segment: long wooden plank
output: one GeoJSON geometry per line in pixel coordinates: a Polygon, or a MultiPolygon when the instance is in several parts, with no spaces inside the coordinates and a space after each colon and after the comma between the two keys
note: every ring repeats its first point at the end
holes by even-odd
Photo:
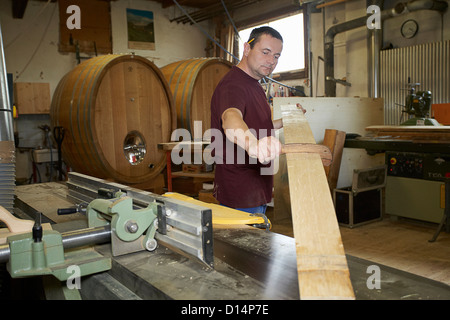
{"type": "MultiPolygon", "coordinates": [[[[355,299],[347,263],[330,191],[321,158],[318,154],[306,153],[286,154],[289,179],[289,184],[294,234],[296,245],[298,276],[300,295],[301,299],[355,299]]],[[[285,143],[316,143],[308,123],[302,112],[291,106],[282,106],[282,115],[285,139],[285,143]]]]}

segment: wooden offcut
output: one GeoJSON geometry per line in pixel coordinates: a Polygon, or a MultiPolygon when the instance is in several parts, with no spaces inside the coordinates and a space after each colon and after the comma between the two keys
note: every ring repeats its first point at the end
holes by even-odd
{"type": "Polygon", "coordinates": [[[410,140],[416,142],[428,141],[437,142],[443,142],[448,143],[450,140],[450,126],[400,126],[380,125],[378,126],[372,126],[366,127],[366,131],[368,131],[369,135],[380,139],[388,139],[410,140]]]}
{"type": "MultiPolygon", "coordinates": [[[[291,153],[286,155],[289,178],[289,185],[292,214],[293,228],[296,245],[298,276],[300,295],[301,299],[355,299],[348,267],[329,187],[322,162],[319,154],[311,153],[291,153]]],[[[285,143],[316,143],[308,123],[302,111],[293,106],[284,106],[282,109],[285,143]]]]}
{"type": "MultiPolygon", "coordinates": [[[[31,233],[33,228],[34,222],[30,220],[20,219],[14,216],[7,210],[4,207],[0,206],[0,221],[4,222],[7,228],[0,228],[0,245],[7,243],[7,238],[10,236],[23,233],[31,233]]],[[[41,227],[45,230],[52,230],[50,223],[44,223],[41,227]]]]}
{"type": "Polygon", "coordinates": [[[337,181],[338,181],[341,162],[345,141],[346,133],[342,131],[331,129],[326,129],[324,137],[323,145],[328,147],[331,152],[333,161],[330,166],[324,166],[325,171],[328,181],[330,191],[333,191],[337,186],[337,181]]]}
{"type": "Polygon", "coordinates": [[[18,109],[19,114],[49,114],[50,110],[51,99],[50,94],[50,84],[48,83],[15,82],[14,87],[14,95],[15,103],[18,109]]]}

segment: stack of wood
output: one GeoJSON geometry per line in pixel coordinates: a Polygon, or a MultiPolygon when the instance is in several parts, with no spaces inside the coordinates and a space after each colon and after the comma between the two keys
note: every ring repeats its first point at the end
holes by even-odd
{"type": "Polygon", "coordinates": [[[369,132],[369,136],[376,138],[380,138],[404,140],[411,140],[415,142],[425,142],[450,143],[450,126],[370,126],[365,129],[369,132]]]}

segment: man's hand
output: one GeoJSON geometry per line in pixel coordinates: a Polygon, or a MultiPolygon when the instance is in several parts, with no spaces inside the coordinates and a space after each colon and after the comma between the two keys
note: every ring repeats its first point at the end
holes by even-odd
{"type": "Polygon", "coordinates": [[[304,115],[306,112],[306,110],[302,107],[300,103],[297,103],[296,105],[298,109],[302,110],[304,115]]]}
{"type": "Polygon", "coordinates": [[[251,158],[257,158],[259,162],[263,163],[267,163],[276,158],[281,152],[281,144],[279,140],[272,136],[268,136],[263,138],[259,140],[254,140],[249,143],[247,152],[251,158]]]}
{"type": "Polygon", "coordinates": [[[223,128],[228,139],[229,140],[246,150],[249,156],[253,158],[257,158],[261,163],[267,163],[277,157],[281,152],[281,143],[275,137],[269,136],[258,140],[254,134],[251,131],[243,120],[242,114],[237,108],[228,108],[222,115],[223,128]]]}

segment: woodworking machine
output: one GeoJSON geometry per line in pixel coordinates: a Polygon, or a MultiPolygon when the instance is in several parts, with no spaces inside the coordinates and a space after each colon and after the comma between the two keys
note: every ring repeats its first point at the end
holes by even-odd
{"type": "Polygon", "coordinates": [[[416,91],[415,86],[421,85],[418,83],[414,84],[408,84],[409,88],[409,93],[405,100],[405,104],[403,112],[409,115],[413,115],[414,117],[402,123],[401,125],[435,125],[439,126],[440,124],[434,119],[429,118],[431,107],[432,95],[431,91],[416,91]]]}
{"type": "Polygon", "coordinates": [[[73,274],[67,271],[69,266],[75,265],[80,268],[80,276],[106,271],[111,268],[111,259],[100,254],[91,248],[84,247],[107,242],[111,242],[112,257],[145,250],[154,251],[159,242],[175,251],[193,258],[210,268],[214,268],[211,209],[198,206],[120,185],[75,173],[71,173],[68,183],[69,189],[69,197],[78,204],[76,208],[59,210],[60,215],[80,211],[80,207],[84,207],[88,222],[88,228],[65,233],[60,233],[54,230],[43,230],[39,214],[31,232],[9,235],[5,244],[0,246],[0,263],[7,262],[7,268],[12,278],[17,278],[42,275],[52,275],[62,282],[66,280],[73,274]]]}

